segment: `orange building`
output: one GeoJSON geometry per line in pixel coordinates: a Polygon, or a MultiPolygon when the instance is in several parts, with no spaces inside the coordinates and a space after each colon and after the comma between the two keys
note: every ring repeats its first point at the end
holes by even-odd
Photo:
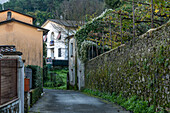
{"type": "Polygon", "coordinates": [[[10,9],[6,10],[0,11],[0,45],[14,45],[16,46],[16,50],[21,51],[23,54],[22,58],[26,60],[25,65],[37,65],[43,67],[43,35],[47,34],[48,32],[49,31],[45,29],[34,25],[33,26],[33,22],[34,18],[28,15],[20,13],[16,11],[10,9]]]}

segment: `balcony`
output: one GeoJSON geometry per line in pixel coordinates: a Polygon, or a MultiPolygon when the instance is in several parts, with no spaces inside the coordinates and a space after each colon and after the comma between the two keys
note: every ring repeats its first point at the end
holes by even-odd
{"type": "Polygon", "coordinates": [[[68,60],[52,60],[52,65],[55,66],[68,66],[68,60]]]}
{"type": "Polygon", "coordinates": [[[50,46],[54,46],[54,41],[50,41],[50,46]]]}

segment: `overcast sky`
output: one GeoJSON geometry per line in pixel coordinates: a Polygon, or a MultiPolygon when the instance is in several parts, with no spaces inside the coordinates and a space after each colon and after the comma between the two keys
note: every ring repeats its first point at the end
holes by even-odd
{"type": "Polygon", "coordinates": [[[10,0],[0,0],[0,2],[1,4],[6,2],[10,0]]]}

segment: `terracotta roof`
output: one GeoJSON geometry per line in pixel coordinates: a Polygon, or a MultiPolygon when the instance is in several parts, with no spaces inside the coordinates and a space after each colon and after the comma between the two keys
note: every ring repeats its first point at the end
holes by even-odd
{"type": "Polygon", "coordinates": [[[22,55],[22,52],[16,51],[16,49],[14,45],[0,45],[0,58],[2,58],[2,55],[22,55]]]}
{"type": "Polygon", "coordinates": [[[1,10],[0,13],[3,12],[10,10],[17,13],[30,17],[34,19],[35,21],[35,17],[29,15],[16,11],[12,9],[4,9],[6,10],[1,10]]]}
{"type": "Polygon", "coordinates": [[[11,20],[8,20],[0,22],[0,25],[3,24],[14,21],[20,23],[33,27],[43,30],[43,33],[44,35],[48,33],[49,30],[43,28],[30,24],[17,20],[13,19],[9,19],[11,20]]]}
{"type": "Polygon", "coordinates": [[[66,20],[52,19],[48,19],[48,20],[56,23],[67,27],[73,27],[77,28],[80,23],[76,21],[66,20]]]}
{"type": "Polygon", "coordinates": [[[0,53],[3,52],[15,52],[16,50],[15,46],[13,45],[0,45],[0,53]]]}

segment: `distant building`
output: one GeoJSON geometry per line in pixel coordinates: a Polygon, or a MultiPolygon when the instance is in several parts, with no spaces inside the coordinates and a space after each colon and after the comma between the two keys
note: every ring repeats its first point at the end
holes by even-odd
{"type": "Polygon", "coordinates": [[[33,25],[34,18],[31,16],[9,9],[5,10],[0,11],[0,45],[15,45],[17,50],[22,52],[23,53],[23,57],[22,58],[26,61],[25,64],[26,65],[35,65],[43,67],[43,35],[47,34],[48,30],[45,29],[37,26],[33,25]]]}
{"type": "Polygon", "coordinates": [[[50,19],[46,21],[41,27],[49,30],[48,34],[45,36],[44,37],[44,42],[46,42],[47,46],[47,64],[52,64],[48,62],[52,62],[53,66],[68,66],[68,45],[66,40],[64,39],[67,37],[71,35],[75,34],[76,30],[78,27],[77,23],[76,21],[62,20],[52,19],[50,19]]]}

